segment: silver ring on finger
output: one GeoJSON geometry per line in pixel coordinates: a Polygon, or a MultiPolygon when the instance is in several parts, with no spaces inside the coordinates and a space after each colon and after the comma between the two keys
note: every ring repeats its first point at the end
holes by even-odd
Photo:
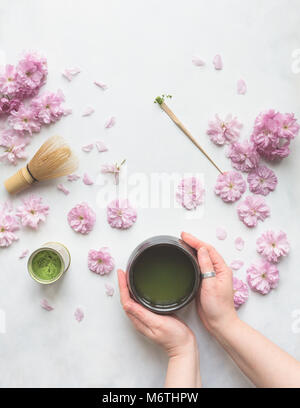
{"type": "Polygon", "coordinates": [[[215,277],[216,275],[215,271],[209,271],[211,272],[201,273],[201,276],[203,279],[215,277]]]}

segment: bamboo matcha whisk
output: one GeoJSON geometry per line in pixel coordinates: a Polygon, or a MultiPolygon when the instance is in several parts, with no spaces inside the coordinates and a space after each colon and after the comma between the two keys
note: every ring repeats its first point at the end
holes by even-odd
{"type": "Polygon", "coordinates": [[[62,137],[58,136],[53,136],[46,141],[40,148],[28,164],[11,177],[5,181],[4,185],[7,191],[12,194],[15,194],[26,189],[33,183],[60,177],[73,173],[78,168],[78,160],[62,137]]]}

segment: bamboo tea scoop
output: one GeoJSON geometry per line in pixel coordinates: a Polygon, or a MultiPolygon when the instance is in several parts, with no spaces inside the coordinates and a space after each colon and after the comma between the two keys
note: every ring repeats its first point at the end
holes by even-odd
{"type": "MultiPolygon", "coordinates": [[[[201,146],[192,135],[185,127],[172,111],[167,105],[164,100],[165,95],[161,96],[163,97],[158,97],[155,99],[155,103],[158,103],[160,106],[171,119],[180,129],[194,144],[204,155],[213,165],[222,175],[223,173],[213,160],[201,146]]],[[[168,97],[172,97],[169,95],[165,96],[168,97]]]]}

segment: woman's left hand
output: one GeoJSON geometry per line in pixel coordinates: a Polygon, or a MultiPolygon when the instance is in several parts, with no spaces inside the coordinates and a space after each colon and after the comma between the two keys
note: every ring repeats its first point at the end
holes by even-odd
{"type": "Polygon", "coordinates": [[[193,333],[189,327],[178,318],[175,316],[160,315],[153,313],[136,302],[131,297],[127,286],[126,273],[119,269],[118,275],[121,302],[125,312],[130,319],[137,331],[149,338],[162,347],[167,352],[170,357],[181,355],[190,350],[195,348],[196,341],[193,333]]]}

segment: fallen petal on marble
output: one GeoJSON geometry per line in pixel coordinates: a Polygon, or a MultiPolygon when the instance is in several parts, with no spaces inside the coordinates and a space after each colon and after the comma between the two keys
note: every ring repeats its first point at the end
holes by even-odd
{"type": "Polygon", "coordinates": [[[196,56],[195,55],[192,59],[192,63],[196,66],[204,66],[205,64],[205,62],[203,60],[196,56]]]}
{"type": "Polygon", "coordinates": [[[58,190],[61,191],[66,195],[67,195],[71,192],[62,184],[58,184],[57,187],[58,190]]]}
{"type": "Polygon", "coordinates": [[[82,116],[84,117],[89,116],[93,114],[95,110],[91,107],[88,107],[83,111],[82,116]]]}
{"type": "Polygon", "coordinates": [[[245,241],[244,241],[242,237],[237,237],[234,242],[235,244],[236,249],[240,251],[244,248],[245,241]]]}
{"type": "Polygon", "coordinates": [[[50,311],[54,310],[54,307],[53,307],[49,304],[47,299],[42,299],[40,303],[40,306],[44,309],[48,311],[50,311]]]}
{"type": "Polygon", "coordinates": [[[218,227],[216,230],[216,237],[220,240],[225,240],[227,236],[227,234],[226,230],[222,227],[218,227]]]}
{"type": "Polygon", "coordinates": [[[111,297],[111,295],[112,297],[114,293],[114,289],[112,285],[106,283],[105,285],[106,291],[106,295],[111,297]]]}
{"type": "Polygon", "coordinates": [[[82,146],[82,149],[83,151],[88,153],[92,151],[94,147],[94,144],[90,144],[82,146]]]}
{"type": "Polygon", "coordinates": [[[71,174],[67,176],[67,180],[71,182],[76,181],[81,178],[80,177],[80,176],[76,174],[71,174]]]}
{"type": "Polygon", "coordinates": [[[218,54],[214,57],[213,62],[213,64],[216,70],[222,70],[223,66],[222,59],[220,55],[218,54]]]}
{"type": "Polygon", "coordinates": [[[73,77],[81,72],[80,68],[76,67],[72,67],[74,68],[68,68],[63,71],[62,74],[67,80],[72,81],[73,77]]]}
{"type": "Polygon", "coordinates": [[[84,313],[82,309],[78,308],[75,311],[74,315],[76,320],[79,322],[81,322],[82,321],[84,317],[84,313]]]}
{"type": "Polygon", "coordinates": [[[115,125],[116,121],[115,117],[111,117],[105,124],[105,128],[108,128],[106,129],[113,127],[115,125]]]}
{"type": "Polygon", "coordinates": [[[102,90],[106,90],[108,87],[107,85],[103,83],[98,81],[94,81],[94,84],[102,89],[102,90]]]}
{"type": "Polygon", "coordinates": [[[237,93],[240,94],[245,94],[247,90],[247,87],[245,81],[243,79],[239,79],[241,80],[238,80],[237,85],[237,93]]]}
{"type": "Polygon", "coordinates": [[[27,249],[25,250],[19,255],[19,259],[23,259],[24,258],[29,254],[29,250],[27,249]]]}
{"type": "Polygon", "coordinates": [[[231,269],[235,270],[239,270],[244,264],[244,262],[240,260],[235,260],[231,262],[229,266],[230,266],[231,269]]]}
{"type": "Polygon", "coordinates": [[[94,183],[87,173],[84,173],[83,179],[83,183],[87,185],[93,185],[94,183]]]}
{"type": "Polygon", "coordinates": [[[108,149],[105,144],[101,141],[96,141],[95,144],[99,152],[103,152],[108,151],[108,149]]]}

